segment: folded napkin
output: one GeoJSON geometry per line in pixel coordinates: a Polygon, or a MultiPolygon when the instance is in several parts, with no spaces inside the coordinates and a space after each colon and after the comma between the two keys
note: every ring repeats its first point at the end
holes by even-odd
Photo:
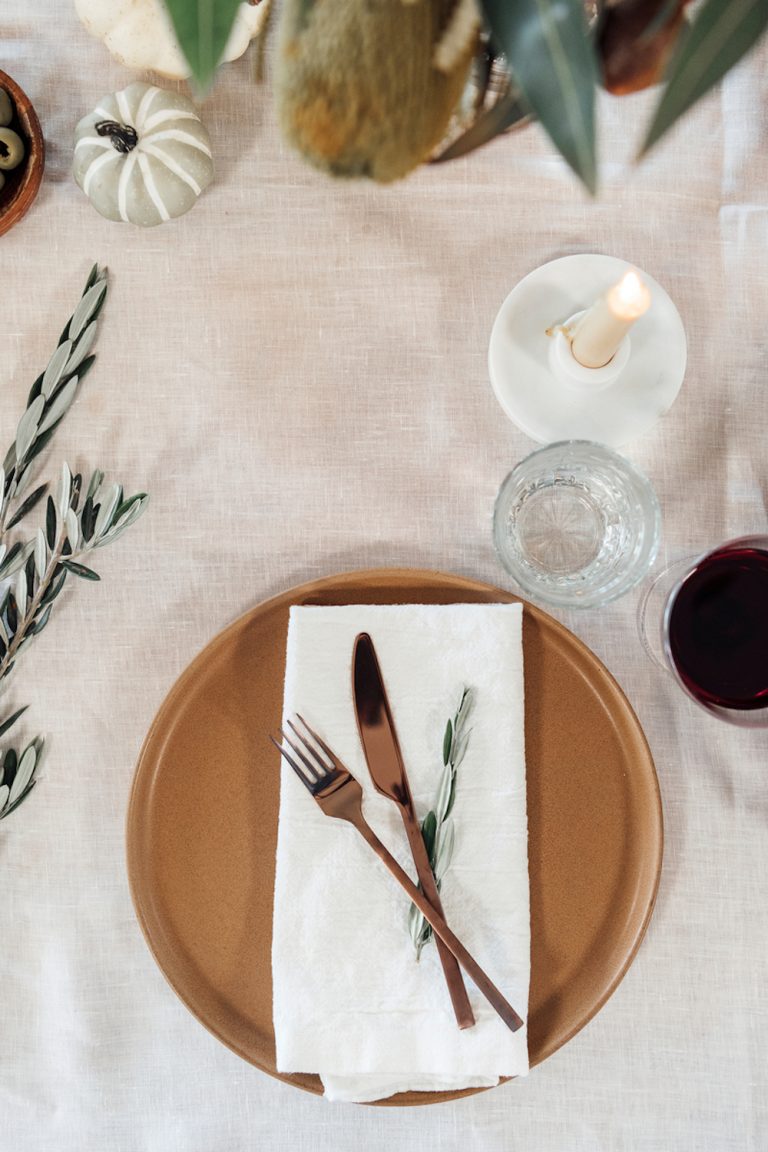
{"type": "MultiPolygon", "coordinates": [[[[522,611],[520,605],[296,606],[290,612],[284,697],[285,717],[298,710],[326,741],[364,787],[364,816],[413,879],[415,872],[397,805],[373,791],[358,734],[352,694],[352,651],[356,634],[367,630],[375,644],[419,818],[434,805],[441,775],[443,733],[467,686],[474,691],[470,743],[459,769],[454,810],[455,848],[440,891],[448,923],[522,1017],[526,1018],[530,968],[530,939],[523,715],[522,611]]],[[[325,816],[288,767],[282,765],[273,929],[273,1011],[278,1071],[320,1073],[327,1098],[369,1102],[405,1090],[440,1090],[496,1084],[499,1077],[526,1074],[528,1067],[526,1027],[512,1034],[465,976],[477,1024],[472,1029],[458,1030],[434,942],[425,945],[418,963],[408,929],[409,899],[352,826],[325,816]]]]}

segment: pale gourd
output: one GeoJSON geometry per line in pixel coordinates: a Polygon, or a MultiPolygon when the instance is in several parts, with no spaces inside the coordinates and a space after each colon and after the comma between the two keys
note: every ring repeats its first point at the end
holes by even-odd
{"type": "MultiPolygon", "coordinates": [[[[106,46],[114,58],[127,67],[139,70],[150,70],[171,78],[188,78],[190,70],[179,48],[170,18],[162,0],[75,0],[76,10],[86,28],[106,46]]],[[[260,0],[259,4],[245,3],[241,4],[223,55],[222,61],[230,61],[240,57],[265,24],[270,0],[260,0]]]]}
{"type": "Polygon", "coordinates": [[[182,95],[137,81],[124,90],[102,99],[96,109],[81,120],[76,128],[73,174],[76,181],[102,215],[112,220],[152,226],[179,216],[188,211],[213,178],[214,171],[209,137],[191,101],[182,95]]]}

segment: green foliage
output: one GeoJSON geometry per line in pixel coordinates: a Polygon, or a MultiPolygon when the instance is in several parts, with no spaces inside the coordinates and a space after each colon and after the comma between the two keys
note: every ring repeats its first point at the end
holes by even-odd
{"type": "MultiPolygon", "coordinates": [[[[120,484],[105,484],[103,473],[95,470],[90,479],[85,500],[81,502],[82,478],[63,464],[55,496],[47,494],[44,522],[29,539],[6,544],[5,536],[40,504],[50,484],[43,482],[27,497],[20,499],[45,449],[76,396],[79,381],[94,359],[90,352],[95,340],[97,318],[103,306],[107,291],[106,271],[94,266],[89,276],[81,300],[67,324],[46,369],[36,380],[0,472],[0,579],[6,586],[0,597],[0,688],[4,687],[21,654],[48,625],[54,604],[70,574],[89,581],[98,581],[98,574],[81,560],[91,552],[115,540],[143,514],[148,498],[144,492],[125,498],[120,484]]],[[[35,785],[43,744],[39,737],[20,752],[10,747],[0,759],[0,821],[22,803],[35,785]]],[[[26,709],[22,707],[0,723],[0,737],[4,736],[26,709]]]]}
{"type": "Polygon", "coordinates": [[[224,51],[240,5],[241,0],[163,0],[171,18],[180,48],[186,59],[197,87],[202,94],[209,88],[224,51]]]}
{"type": "Polygon", "coordinates": [[[643,144],[641,155],[645,154],[693,104],[710,90],[756,43],[768,27],[768,0],[705,0],[689,31],[681,36],[665,77],[665,87],[643,144]]]}

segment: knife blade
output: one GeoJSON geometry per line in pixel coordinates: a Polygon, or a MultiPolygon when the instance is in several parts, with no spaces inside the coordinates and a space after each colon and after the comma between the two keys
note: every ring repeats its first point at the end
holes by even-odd
{"type": "MultiPolygon", "coordinates": [[[[366,632],[356,636],[353,658],[353,692],[359,734],[373,784],[377,791],[397,804],[403,821],[422,890],[433,908],[444,917],[438,890],[415,813],[408,779],[384,683],[372,639],[366,632]]],[[[458,962],[437,934],[435,940],[458,1025],[462,1029],[473,1026],[475,1021],[458,962]]]]}

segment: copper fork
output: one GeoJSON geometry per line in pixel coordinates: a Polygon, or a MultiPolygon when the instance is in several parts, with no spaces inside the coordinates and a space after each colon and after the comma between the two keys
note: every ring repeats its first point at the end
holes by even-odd
{"type": "Polygon", "coordinates": [[[281,737],[291,750],[270,735],[272,742],[311,794],[325,815],[346,821],[355,827],[417,906],[438,937],[442,940],[507,1026],[514,1032],[522,1026],[523,1021],[452,931],[447,924],[381,842],[365,820],[362,810],[362,787],[323,740],[301,716],[296,715],[303,732],[289,718],[286,722],[291,734],[281,728],[281,737]]]}

